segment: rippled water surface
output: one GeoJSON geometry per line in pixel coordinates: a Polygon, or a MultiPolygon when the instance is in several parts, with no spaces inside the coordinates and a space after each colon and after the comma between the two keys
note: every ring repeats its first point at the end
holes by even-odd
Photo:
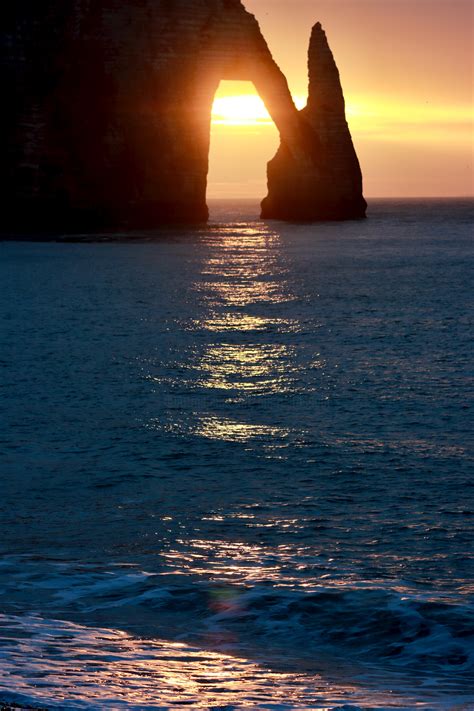
{"type": "Polygon", "coordinates": [[[257,222],[252,204],[216,205],[209,228],[107,236],[70,243],[1,243],[1,430],[0,699],[64,709],[167,708],[182,704],[202,709],[331,709],[336,708],[473,709],[472,544],[472,203],[459,201],[374,202],[368,221],[317,226],[257,222]]]}

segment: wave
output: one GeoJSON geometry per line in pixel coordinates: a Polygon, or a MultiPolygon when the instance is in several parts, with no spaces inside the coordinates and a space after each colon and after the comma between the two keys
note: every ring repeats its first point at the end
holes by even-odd
{"type": "Polygon", "coordinates": [[[422,700],[418,689],[389,686],[379,677],[377,686],[351,682],[343,673],[338,680],[323,674],[259,664],[247,658],[227,655],[195,646],[155,639],[145,639],[116,630],[98,627],[91,628],[69,622],[28,615],[20,617],[0,615],[1,664],[0,687],[0,707],[41,709],[45,711],[83,709],[98,711],[102,709],[155,710],[184,706],[195,709],[224,709],[231,711],[254,709],[333,711],[363,711],[368,709],[410,711],[415,708],[428,710],[465,709],[465,698],[455,691],[443,699],[435,690],[428,691],[422,700]]]}
{"type": "Polygon", "coordinates": [[[474,666],[474,629],[472,623],[472,607],[415,599],[384,590],[371,589],[347,590],[325,590],[307,593],[295,591],[283,592],[255,589],[237,593],[229,592],[218,598],[218,610],[208,621],[216,629],[242,629],[251,630],[259,636],[287,645],[290,638],[292,646],[307,656],[324,650],[347,657],[348,654],[367,661],[387,663],[421,668],[427,671],[431,669],[468,672],[474,666]]]}
{"type": "MultiPolygon", "coordinates": [[[[146,636],[197,642],[228,651],[249,649],[280,653],[293,660],[318,661],[328,655],[386,668],[417,670],[421,673],[463,677],[474,670],[474,645],[473,606],[469,599],[434,599],[403,588],[354,587],[280,588],[271,583],[252,586],[237,586],[192,579],[186,576],[160,575],[143,572],[133,567],[113,568],[106,571],[89,566],[41,563],[24,565],[13,575],[11,589],[6,585],[2,599],[11,602],[6,612],[16,612],[26,599],[34,600],[35,609],[39,614],[123,629],[146,636]]],[[[7,570],[3,565],[3,583],[8,579],[7,570]]]]}

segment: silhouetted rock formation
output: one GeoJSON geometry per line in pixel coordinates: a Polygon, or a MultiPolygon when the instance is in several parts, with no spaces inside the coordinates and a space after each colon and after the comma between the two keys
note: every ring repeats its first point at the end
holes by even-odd
{"type": "Polygon", "coordinates": [[[309,75],[309,96],[306,108],[300,112],[301,120],[305,125],[306,148],[304,161],[299,160],[283,138],[276,156],[268,165],[268,195],[262,203],[262,217],[289,220],[339,220],[365,218],[367,205],[362,194],[362,175],[345,115],[345,103],[338,70],[321,24],[317,23],[313,29],[310,44],[308,61],[309,75]]]}
{"type": "MultiPolygon", "coordinates": [[[[285,78],[274,61],[254,17],[246,11],[240,0],[20,0],[2,5],[1,73],[3,94],[0,134],[2,157],[2,229],[72,231],[122,227],[141,228],[176,222],[198,222],[207,220],[206,192],[210,131],[210,113],[215,92],[221,79],[252,80],[280,130],[283,148],[271,171],[270,194],[264,213],[268,216],[295,218],[294,186],[303,167],[312,177],[336,155],[333,131],[340,132],[340,115],[321,103],[315,91],[306,122],[295,108],[285,78]],[[275,214],[279,199],[294,206],[287,213],[275,214]],[[331,146],[320,159],[312,125],[323,146],[331,146]],[[279,162],[289,177],[280,176],[279,162]]],[[[336,195],[353,195],[352,175],[345,175],[346,163],[342,152],[330,172],[345,185],[336,195]]],[[[321,72],[319,54],[329,64],[317,42],[311,60],[321,72]]],[[[334,98],[327,71],[320,96],[334,98]]],[[[318,203],[323,196],[317,180],[307,186],[318,191],[318,203]]]]}

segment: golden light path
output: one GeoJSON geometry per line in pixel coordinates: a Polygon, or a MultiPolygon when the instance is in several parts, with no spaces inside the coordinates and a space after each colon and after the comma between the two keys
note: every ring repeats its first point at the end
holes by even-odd
{"type": "MultiPolygon", "coordinates": [[[[142,638],[117,630],[98,627],[90,628],[69,622],[43,619],[35,616],[9,617],[0,614],[0,626],[21,636],[21,645],[7,635],[2,646],[3,666],[7,673],[0,681],[0,695],[9,695],[15,689],[15,699],[22,694],[42,708],[46,699],[53,701],[55,708],[82,708],[86,703],[88,708],[119,709],[170,708],[185,706],[192,709],[229,708],[268,709],[273,708],[327,711],[336,704],[363,703],[365,708],[378,708],[390,698],[390,707],[406,708],[411,699],[384,689],[384,680],[380,680],[380,692],[364,691],[356,683],[328,680],[323,673],[308,673],[304,668],[288,669],[288,664],[263,665],[244,656],[235,656],[211,650],[217,640],[210,638],[207,649],[171,641],[142,638]],[[31,678],[32,668],[36,674],[31,678]]],[[[224,597],[216,599],[216,604],[225,607],[232,603],[224,597]]]]}

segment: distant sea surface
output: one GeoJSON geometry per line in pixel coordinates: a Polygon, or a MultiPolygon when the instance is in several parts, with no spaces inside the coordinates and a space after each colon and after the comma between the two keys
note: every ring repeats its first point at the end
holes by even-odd
{"type": "Polygon", "coordinates": [[[464,200],[384,201],[371,201],[367,221],[308,225],[258,221],[255,203],[214,203],[209,227],[82,238],[73,243],[4,242],[0,244],[1,401],[0,582],[0,700],[52,709],[163,709],[184,706],[199,709],[474,709],[473,575],[472,324],[473,202],[464,200]]]}

